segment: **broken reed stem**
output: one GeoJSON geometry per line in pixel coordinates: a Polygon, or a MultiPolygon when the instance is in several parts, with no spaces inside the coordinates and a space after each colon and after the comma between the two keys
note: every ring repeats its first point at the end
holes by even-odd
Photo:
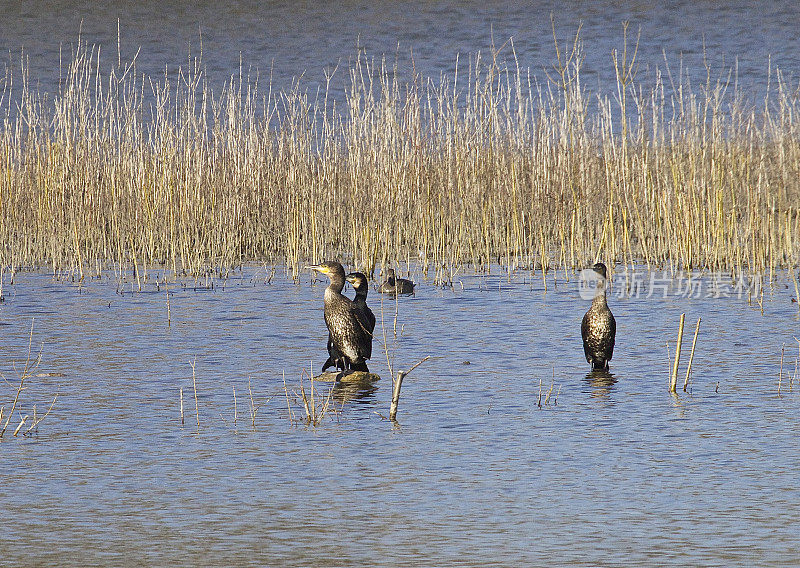
{"type": "Polygon", "coordinates": [[[674,362],[670,379],[669,391],[672,393],[676,392],[677,375],[678,371],[684,327],[685,313],[682,313],[680,319],[677,343],[674,362]]]}
{"type": "Polygon", "coordinates": [[[34,405],[34,419],[31,425],[23,434],[28,434],[35,428],[49,415],[53,408],[57,399],[58,394],[54,397],[53,401],[47,411],[43,416],[37,418],[34,405]]]}
{"type": "Polygon", "coordinates": [[[552,382],[550,387],[545,397],[544,404],[546,407],[549,403],[549,401],[554,388],[554,382],[552,382]]]}
{"type": "Polygon", "coordinates": [[[254,403],[252,391],[251,386],[251,380],[248,376],[248,387],[250,400],[251,420],[253,429],[255,430],[255,423],[256,409],[254,403]]]}
{"type": "Polygon", "coordinates": [[[401,389],[403,380],[406,374],[400,370],[397,374],[397,378],[394,382],[389,416],[390,420],[396,420],[396,416],[399,402],[400,394],[401,389]]]}
{"type": "Polygon", "coordinates": [[[180,406],[180,411],[181,425],[184,425],[184,410],[183,393],[183,389],[181,386],[179,390],[180,406]]]}
{"type": "Polygon", "coordinates": [[[165,281],[166,301],[167,307],[168,323],[168,327],[171,327],[171,319],[170,298],[167,281],[166,274],[165,277],[165,281]]]}
{"type": "Polygon", "coordinates": [[[542,380],[540,377],[539,385],[539,389],[537,405],[540,409],[542,406],[542,380]]]}
{"type": "Polygon", "coordinates": [[[778,394],[781,395],[782,373],[783,363],[784,359],[785,343],[782,344],[781,355],[780,368],[779,373],[778,394]]]}
{"type": "Polygon", "coordinates": [[[429,359],[429,356],[426,356],[413,365],[407,372],[399,371],[395,380],[394,380],[392,397],[390,407],[390,411],[389,416],[390,420],[395,421],[397,412],[403,379],[413,371],[421,364],[429,359]]]}
{"type": "Polygon", "coordinates": [[[800,274],[795,277],[794,270],[789,274],[793,281],[795,293],[795,297],[799,313],[800,311],[800,291],[798,288],[798,279],[800,279],[800,274]]]}
{"type": "Polygon", "coordinates": [[[295,422],[294,416],[292,411],[285,379],[285,369],[282,373],[284,389],[287,405],[288,414],[290,422],[295,422]]]}
{"type": "Polygon", "coordinates": [[[191,362],[192,372],[192,377],[194,394],[197,424],[198,432],[200,427],[199,416],[199,407],[197,394],[195,368],[196,358],[191,362]]]}
{"type": "Polygon", "coordinates": [[[26,414],[21,420],[19,424],[15,430],[13,434],[16,437],[19,431],[26,422],[28,415],[26,414]]]}
{"type": "Polygon", "coordinates": [[[690,376],[697,338],[698,337],[699,327],[701,322],[701,318],[699,317],[696,325],[696,329],[694,335],[690,355],[690,360],[687,369],[684,383],[683,388],[684,392],[686,392],[690,376]]]}
{"type": "Polygon", "coordinates": [[[236,394],[235,385],[232,386],[233,391],[234,407],[234,426],[236,426],[237,422],[237,399],[236,394]]]}
{"type": "MultiPolygon", "coordinates": [[[[22,372],[19,385],[8,417],[0,433],[0,437],[2,439],[12,417],[22,391],[25,379],[28,377],[31,370],[31,356],[32,338],[34,327],[34,321],[32,318],[31,332],[30,330],[29,339],[28,350],[25,365],[22,372]]],[[[34,362],[33,368],[37,368],[41,357],[41,352],[34,362]]]]}

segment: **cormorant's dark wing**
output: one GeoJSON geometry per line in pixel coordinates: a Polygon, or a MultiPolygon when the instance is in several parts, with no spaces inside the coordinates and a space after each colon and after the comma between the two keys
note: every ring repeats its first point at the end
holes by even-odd
{"type": "Polygon", "coordinates": [[[351,365],[358,365],[371,356],[371,336],[365,331],[364,326],[358,316],[358,311],[354,303],[342,295],[336,302],[326,305],[325,318],[334,347],[351,365]]]}
{"type": "Polygon", "coordinates": [[[369,307],[365,307],[365,312],[367,327],[367,331],[373,334],[375,328],[376,322],[376,317],[372,311],[369,307]]]}
{"type": "Polygon", "coordinates": [[[592,363],[592,352],[590,347],[588,341],[590,330],[590,315],[588,311],[587,312],[582,319],[581,330],[584,351],[587,362],[592,363]]]}
{"type": "Polygon", "coordinates": [[[373,332],[375,324],[375,317],[371,310],[364,304],[360,306],[354,303],[353,308],[353,315],[357,322],[358,326],[359,337],[358,342],[363,350],[362,352],[364,359],[371,359],[373,332]]]}
{"type": "Polygon", "coordinates": [[[616,326],[616,322],[614,316],[609,312],[610,320],[609,325],[609,329],[610,333],[609,342],[607,353],[608,354],[607,359],[609,362],[612,358],[615,344],[616,326]]]}

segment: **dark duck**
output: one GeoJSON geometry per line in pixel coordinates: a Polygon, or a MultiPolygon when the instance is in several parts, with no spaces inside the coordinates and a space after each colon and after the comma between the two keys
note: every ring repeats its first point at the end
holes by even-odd
{"type": "Polygon", "coordinates": [[[395,271],[393,268],[389,268],[387,272],[387,280],[380,285],[379,292],[382,293],[395,295],[402,294],[414,294],[414,288],[415,284],[409,280],[401,278],[396,278],[395,271]]]}
{"type": "MultiPolygon", "coordinates": [[[[345,273],[341,264],[333,261],[328,261],[308,267],[329,277],[330,282],[324,293],[324,318],[329,331],[328,347],[329,358],[322,370],[334,365],[338,368],[344,370],[369,372],[365,361],[371,357],[372,333],[368,331],[369,323],[364,309],[360,309],[358,304],[342,294],[345,281],[345,273]]],[[[364,294],[364,307],[368,311],[364,294]]]]}
{"type": "Polygon", "coordinates": [[[590,308],[583,317],[581,328],[584,350],[586,359],[591,365],[593,370],[600,370],[609,371],[609,362],[612,358],[615,343],[616,325],[615,319],[608,306],[606,292],[607,270],[603,263],[597,263],[592,268],[599,276],[593,300],[590,308]]]}

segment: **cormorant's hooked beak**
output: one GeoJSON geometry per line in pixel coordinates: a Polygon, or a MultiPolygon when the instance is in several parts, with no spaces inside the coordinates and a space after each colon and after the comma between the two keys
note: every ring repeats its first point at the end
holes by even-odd
{"type": "Polygon", "coordinates": [[[326,274],[328,273],[327,267],[325,267],[321,265],[308,265],[303,268],[305,269],[309,269],[326,274]]]}

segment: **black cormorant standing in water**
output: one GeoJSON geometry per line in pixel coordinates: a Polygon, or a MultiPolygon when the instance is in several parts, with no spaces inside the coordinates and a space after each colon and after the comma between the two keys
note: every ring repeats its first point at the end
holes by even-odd
{"type": "Polygon", "coordinates": [[[414,294],[414,288],[415,284],[409,280],[395,277],[395,270],[389,267],[387,280],[379,287],[379,292],[382,293],[397,295],[398,294],[414,294]]]}
{"type": "Polygon", "coordinates": [[[371,333],[367,331],[368,322],[362,321],[364,317],[355,302],[342,295],[345,279],[344,269],[339,262],[327,261],[320,264],[307,267],[329,276],[330,283],[324,293],[324,316],[329,332],[328,350],[330,355],[329,360],[338,367],[353,370],[368,372],[366,360],[370,358],[372,338],[371,333]]]}
{"type": "Polygon", "coordinates": [[[587,361],[591,364],[593,370],[608,370],[609,362],[612,358],[615,341],[616,325],[614,317],[607,304],[606,289],[607,272],[606,267],[603,263],[597,263],[592,268],[600,277],[597,283],[595,294],[590,308],[583,317],[581,328],[584,350],[587,361]]]}
{"type": "MultiPolygon", "coordinates": [[[[360,319],[365,325],[366,330],[369,332],[370,336],[373,334],[376,322],[375,315],[367,305],[366,300],[369,287],[366,275],[360,272],[354,272],[346,275],[346,280],[353,286],[355,293],[355,297],[353,301],[359,311],[360,319]]],[[[370,353],[371,351],[371,343],[370,345],[370,353]]]]}

